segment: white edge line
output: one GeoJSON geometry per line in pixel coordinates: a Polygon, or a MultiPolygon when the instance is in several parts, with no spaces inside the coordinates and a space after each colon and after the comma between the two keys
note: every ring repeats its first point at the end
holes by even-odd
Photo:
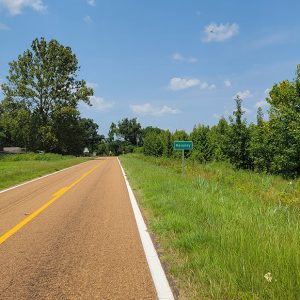
{"type": "Polygon", "coordinates": [[[150,236],[135,197],[133,192],[127,179],[126,175],[118,157],[118,161],[124,177],[135,218],[142,243],[150,271],[156,289],[157,295],[159,300],[174,300],[174,297],[168,281],[160,261],[157,253],[150,236]]]}
{"type": "Polygon", "coordinates": [[[45,178],[56,174],[64,171],[74,167],[78,166],[82,164],[84,164],[92,160],[88,160],[88,161],[80,163],[81,164],[72,165],[74,166],[68,167],[63,169],[46,175],[30,180],[14,186],[3,190],[0,190],[0,194],[4,193],[8,191],[12,190],[25,185],[31,183],[45,178]]]}

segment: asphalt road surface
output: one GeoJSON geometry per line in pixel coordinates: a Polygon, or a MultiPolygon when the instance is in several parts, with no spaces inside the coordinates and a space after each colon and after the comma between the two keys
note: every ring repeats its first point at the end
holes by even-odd
{"type": "Polygon", "coordinates": [[[122,299],[126,300],[135,299],[140,300],[157,298],[138,232],[121,169],[116,158],[110,158],[90,161],[56,174],[0,194],[0,299],[122,299]]]}

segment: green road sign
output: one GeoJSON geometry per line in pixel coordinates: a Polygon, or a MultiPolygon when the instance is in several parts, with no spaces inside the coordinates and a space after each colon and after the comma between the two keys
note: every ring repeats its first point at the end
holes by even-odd
{"type": "Polygon", "coordinates": [[[175,141],[174,144],[174,150],[192,150],[193,148],[193,142],[191,141],[175,141]]]}
{"type": "Polygon", "coordinates": [[[187,150],[192,150],[193,148],[193,142],[191,141],[174,141],[174,150],[182,150],[182,174],[184,177],[184,151],[187,150]]]}

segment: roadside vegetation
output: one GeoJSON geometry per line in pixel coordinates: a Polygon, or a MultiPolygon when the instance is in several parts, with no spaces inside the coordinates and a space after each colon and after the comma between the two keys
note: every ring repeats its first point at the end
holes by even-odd
{"type": "Polygon", "coordinates": [[[117,155],[134,152],[140,152],[150,156],[163,157],[177,157],[181,154],[173,150],[173,142],[179,140],[191,140],[194,144],[193,150],[186,153],[186,158],[202,163],[215,162],[229,162],[236,168],[271,174],[278,174],[287,178],[297,178],[300,174],[300,66],[297,66],[294,79],[275,83],[269,93],[267,98],[260,102],[262,107],[267,104],[269,108],[265,117],[261,106],[257,109],[257,122],[248,124],[243,107],[243,99],[236,97],[236,108],[228,118],[221,117],[217,124],[213,126],[197,123],[190,134],[183,130],[170,131],[150,126],[143,128],[136,118],[124,118],[117,122],[112,122],[107,137],[98,134],[99,126],[92,120],[81,117],[78,107],[81,102],[92,106],[93,89],[87,85],[86,81],[77,79],[80,68],[77,58],[70,47],[61,45],[57,40],[33,39],[32,46],[16,59],[9,63],[9,70],[5,82],[0,85],[4,99],[0,99],[0,148],[11,146],[24,148],[28,151],[42,151],[63,154],[81,155],[85,148],[100,155],[117,155]]]}
{"type": "Polygon", "coordinates": [[[0,98],[0,151],[5,147],[21,147],[33,152],[41,151],[65,154],[81,155],[86,146],[92,154],[102,138],[98,133],[99,126],[91,119],[83,118],[80,114],[78,107],[81,102],[91,106],[92,87],[87,86],[86,80],[78,80],[78,74],[80,69],[76,55],[72,51],[70,47],[64,46],[54,39],[47,41],[42,38],[33,40],[31,47],[19,55],[17,59],[10,62],[6,82],[2,84],[0,89],[3,94],[3,99],[0,98]]]}
{"type": "Polygon", "coordinates": [[[30,153],[26,154],[0,155],[0,190],[13,185],[50,173],[60,170],[64,168],[69,167],[88,160],[89,158],[81,157],[79,158],[71,155],[67,156],[56,154],[39,154],[30,153]]]}
{"type": "Polygon", "coordinates": [[[227,119],[222,116],[215,126],[208,126],[204,124],[197,124],[189,134],[183,130],[177,130],[173,132],[156,127],[150,127],[142,128],[136,119],[123,119],[117,123],[112,123],[107,139],[100,142],[97,150],[100,155],[108,155],[112,153],[116,155],[132,152],[139,152],[149,156],[176,158],[180,157],[181,153],[173,150],[173,141],[188,140],[193,141],[194,149],[185,153],[187,159],[204,164],[211,162],[228,162],[237,169],[246,169],[266,174],[276,174],[288,178],[298,178],[300,173],[300,65],[298,65],[295,74],[295,79],[291,81],[285,80],[273,86],[268,96],[261,104],[270,106],[265,117],[261,106],[257,111],[257,118],[256,123],[248,123],[243,108],[243,101],[239,96],[235,99],[236,107],[231,116],[227,119]]]}
{"type": "Polygon", "coordinates": [[[155,236],[162,254],[162,260],[167,263],[170,274],[175,280],[180,292],[180,299],[298,299],[300,292],[300,241],[299,228],[300,180],[285,180],[278,176],[264,175],[252,172],[234,169],[229,163],[216,162],[204,165],[188,161],[186,168],[186,176],[182,178],[180,160],[148,157],[141,154],[121,155],[121,160],[139,200],[150,227],[155,236]]]}

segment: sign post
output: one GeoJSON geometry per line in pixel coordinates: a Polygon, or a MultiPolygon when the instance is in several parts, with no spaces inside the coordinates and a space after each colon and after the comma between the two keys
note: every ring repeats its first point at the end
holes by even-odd
{"type": "Polygon", "coordinates": [[[182,176],[184,176],[184,150],[182,150],[182,176]]]}
{"type": "Polygon", "coordinates": [[[182,152],[182,176],[184,176],[184,151],[187,150],[192,150],[193,148],[193,142],[191,141],[176,141],[175,140],[173,149],[176,150],[181,150],[182,152]]]}

